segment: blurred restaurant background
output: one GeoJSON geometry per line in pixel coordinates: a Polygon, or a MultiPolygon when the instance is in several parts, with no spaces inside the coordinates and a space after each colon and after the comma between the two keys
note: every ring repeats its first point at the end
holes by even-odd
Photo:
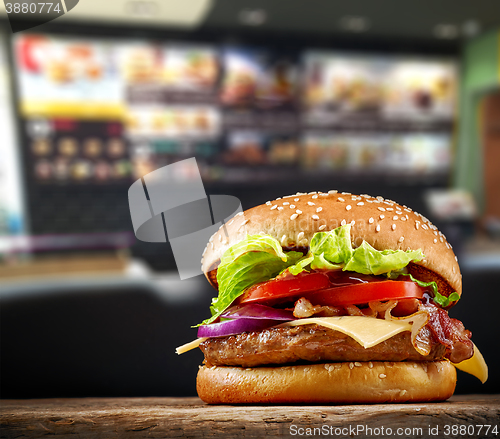
{"type": "MultiPolygon", "coordinates": [[[[82,0],[72,11],[54,21],[13,34],[4,10],[0,16],[0,251],[1,397],[6,398],[73,396],[195,396],[195,376],[204,356],[195,350],[177,357],[175,347],[197,338],[193,326],[208,316],[213,290],[202,276],[180,281],[170,244],[141,242],[134,237],[126,192],[132,183],[153,170],[194,156],[207,193],[238,196],[244,210],[285,194],[331,190],[381,195],[412,207],[432,220],[444,232],[457,254],[463,274],[464,296],[450,314],[464,321],[490,367],[490,380],[485,384],[459,371],[457,393],[500,393],[497,311],[500,307],[500,11],[497,0],[382,1],[213,0],[82,0]]],[[[197,173],[186,165],[182,179],[197,173]]]]}

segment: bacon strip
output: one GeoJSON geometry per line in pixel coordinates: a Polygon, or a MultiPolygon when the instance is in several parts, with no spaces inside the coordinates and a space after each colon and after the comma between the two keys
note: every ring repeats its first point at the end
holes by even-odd
{"type": "Polygon", "coordinates": [[[446,311],[430,303],[425,304],[421,304],[419,308],[429,313],[430,318],[427,326],[431,331],[434,338],[442,344],[446,346],[446,356],[452,363],[457,363],[473,357],[473,344],[470,339],[472,334],[470,330],[466,330],[462,322],[456,319],[451,319],[446,311]]]}

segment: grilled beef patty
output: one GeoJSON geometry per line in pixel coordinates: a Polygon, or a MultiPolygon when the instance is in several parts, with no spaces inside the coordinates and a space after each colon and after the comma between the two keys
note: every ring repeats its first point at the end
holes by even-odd
{"type": "Polygon", "coordinates": [[[306,325],[293,327],[270,328],[257,332],[249,332],[225,337],[211,338],[201,343],[200,347],[205,356],[205,365],[210,366],[229,366],[252,367],[264,365],[279,365],[304,361],[310,362],[377,361],[433,361],[443,359],[446,352],[446,346],[436,341],[432,341],[430,354],[424,357],[414,349],[409,332],[403,332],[371,348],[366,349],[350,337],[340,332],[317,325],[306,325]]]}

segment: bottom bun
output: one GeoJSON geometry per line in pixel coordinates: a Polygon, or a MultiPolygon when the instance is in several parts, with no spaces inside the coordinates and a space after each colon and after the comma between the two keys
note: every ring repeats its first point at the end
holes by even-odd
{"type": "Polygon", "coordinates": [[[453,394],[457,380],[455,367],[447,360],[430,362],[358,362],[332,363],[274,367],[241,368],[237,367],[200,367],[197,379],[197,389],[199,397],[205,402],[211,404],[282,403],[369,403],[443,401],[453,394]]]}

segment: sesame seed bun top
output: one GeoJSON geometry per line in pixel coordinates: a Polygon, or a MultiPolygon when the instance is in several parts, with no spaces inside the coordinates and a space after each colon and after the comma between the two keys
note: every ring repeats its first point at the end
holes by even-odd
{"type": "Polygon", "coordinates": [[[320,231],[329,231],[345,224],[351,223],[351,239],[354,247],[358,247],[364,240],[378,250],[414,250],[421,249],[425,256],[423,260],[412,264],[410,271],[423,281],[437,280],[440,293],[448,296],[454,290],[460,295],[462,290],[462,278],[456,256],[446,238],[428,219],[406,207],[384,198],[330,191],[326,193],[300,193],[279,198],[248,210],[233,217],[210,238],[202,258],[202,269],[209,279],[208,273],[216,267],[225,251],[248,235],[261,234],[269,235],[277,239],[283,247],[308,247],[313,234],[320,231]]]}

